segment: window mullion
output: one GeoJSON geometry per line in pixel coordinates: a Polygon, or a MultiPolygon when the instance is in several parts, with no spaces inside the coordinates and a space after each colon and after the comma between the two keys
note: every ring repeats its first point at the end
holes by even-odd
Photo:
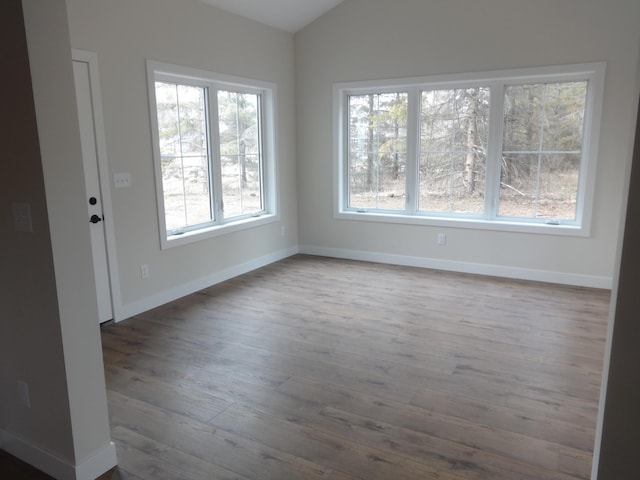
{"type": "Polygon", "coordinates": [[[495,219],[498,215],[501,170],[503,131],[504,109],[504,84],[501,82],[493,82],[490,87],[490,104],[489,123],[487,143],[486,173],[485,184],[485,217],[488,219],[495,219]]]}
{"type": "Polygon", "coordinates": [[[207,89],[208,105],[207,120],[208,142],[208,158],[210,170],[210,198],[214,221],[217,224],[223,223],[223,203],[221,173],[220,146],[217,88],[211,84],[207,89]]]}
{"type": "Polygon", "coordinates": [[[348,208],[351,206],[350,197],[350,179],[349,174],[351,158],[350,155],[350,144],[351,138],[349,129],[350,125],[349,93],[344,92],[340,92],[338,101],[339,115],[339,120],[337,124],[341,130],[337,132],[339,137],[337,147],[339,150],[339,158],[342,159],[339,165],[338,179],[340,183],[338,187],[339,189],[339,199],[340,205],[348,208]]]}
{"type": "Polygon", "coordinates": [[[420,130],[419,126],[420,116],[420,92],[418,87],[408,89],[407,122],[407,152],[406,175],[406,197],[405,208],[409,213],[414,214],[418,211],[419,181],[419,174],[420,130]]]}
{"type": "Polygon", "coordinates": [[[260,93],[258,97],[257,113],[258,117],[258,152],[259,160],[258,164],[259,168],[260,187],[260,203],[261,207],[260,211],[263,212],[266,210],[266,200],[264,196],[265,181],[264,160],[265,145],[264,144],[263,126],[265,125],[264,118],[264,107],[265,97],[264,93],[260,93]]]}

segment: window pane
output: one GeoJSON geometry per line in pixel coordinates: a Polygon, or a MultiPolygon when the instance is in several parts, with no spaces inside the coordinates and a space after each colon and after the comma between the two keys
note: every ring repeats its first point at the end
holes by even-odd
{"type": "Polygon", "coordinates": [[[408,95],[404,93],[391,93],[349,96],[349,206],[355,208],[390,209],[404,210],[406,190],[407,120],[407,105],[408,95]]]}
{"type": "Polygon", "coordinates": [[[535,217],[535,208],[536,190],[538,170],[537,169],[537,156],[529,154],[518,155],[514,154],[503,159],[500,187],[499,215],[510,216],[535,217]]]}
{"type": "Polygon", "coordinates": [[[500,194],[499,215],[536,218],[567,220],[575,220],[576,212],[576,194],[578,187],[580,156],[572,154],[551,154],[547,155],[527,154],[512,154],[504,158],[502,172],[500,194]]]}
{"type": "Polygon", "coordinates": [[[542,113],[542,107],[544,92],[544,85],[523,85],[519,86],[509,86],[505,88],[504,123],[504,151],[538,151],[540,144],[540,133],[542,113]]]}
{"type": "Polygon", "coordinates": [[[501,176],[499,215],[508,216],[570,220],[575,219],[587,89],[587,82],[566,82],[559,83],[507,86],[505,90],[503,156],[501,176]]]}
{"type": "Polygon", "coordinates": [[[247,94],[225,91],[218,91],[218,102],[222,190],[225,218],[258,212],[263,210],[261,173],[262,151],[260,132],[260,95],[247,94]]]}
{"type": "Polygon", "coordinates": [[[486,166],[486,156],[490,93],[489,88],[470,88],[466,89],[434,90],[422,92],[421,99],[419,189],[419,211],[480,214],[484,211],[484,189],[486,166]]]}
{"type": "Polygon", "coordinates": [[[206,93],[205,88],[160,82],[156,82],[156,96],[164,203],[166,229],[170,231],[211,221],[212,217],[209,184],[209,169],[206,120],[206,93]]]}

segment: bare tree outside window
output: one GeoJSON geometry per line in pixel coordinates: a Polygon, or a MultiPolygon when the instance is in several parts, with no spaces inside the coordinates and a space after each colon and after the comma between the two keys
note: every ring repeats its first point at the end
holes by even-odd
{"type": "Polygon", "coordinates": [[[575,235],[589,234],[592,209],[605,64],[593,63],[468,74],[437,75],[432,77],[339,83],[334,86],[336,160],[338,187],[335,198],[337,218],[400,223],[575,235]]]}
{"type": "Polygon", "coordinates": [[[245,94],[220,90],[218,94],[218,109],[220,144],[221,171],[224,209],[224,217],[231,217],[262,210],[261,174],[260,169],[262,152],[260,134],[260,114],[259,110],[260,100],[259,95],[251,94],[245,94]]]}
{"type": "Polygon", "coordinates": [[[504,134],[501,169],[499,215],[512,216],[575,220],[586,102],[587,81],[577,82],[507,86],[505,90],[504,115],[504,134]]]}
{"type": "Polygon", "coordinates": [[[206,88],[162,82],[155,82],[156,98],[164,201],[165,221],[167,230],[173,230],[196,224],[207,222],[213,220],[209,191],[210,186],[206,118],[206,88]]]}
{"type": "Polygon", "coordinates": [[[484,187],[486,171],[486,158],[490,92],[488,88],[467,88],[463,89],[439,90],[424,91],[421,95],[419,187],[419,207],[420,211],[479,213],[484,212],[484,187]]]}
{"type": "Polygon", "coordinates": [[[277,221],[277,186],[275,136],[275,84],[157,62],[149,60],[147,66],[157,200],[161,243],[162,248],[181,245],[224,234],[235,230],[277,221]]]}
{"type": "Polygon", "coordinates": [[[351,207],[383,209],[404,209],[406,192],[407,132],[407,94],[402,92],[387,94],[373,94],[349,96],[349,203],[351,207]]]}

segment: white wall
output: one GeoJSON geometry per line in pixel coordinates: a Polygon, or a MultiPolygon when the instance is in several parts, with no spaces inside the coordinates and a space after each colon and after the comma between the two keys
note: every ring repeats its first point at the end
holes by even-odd
{"type": "Polygon", "coordinates": [[[24,24],[14,10],[21,2],[13,0],[3,6],[3,35],[12,32],[6,41],[13,48],[3,50],[3,63],[13,66],[3,78],[4,105],[12,107],[2,111],[3,143],[12,160],[2,178],[0,204],[3,260],[0,270],[1,289],[0,372],[0,443],[3,448],[61,480],[92,479],[115,465],[115,450],[110,438],[96,299],[92,286],[93,279],[78,124],[76,111],[65,0],[23,0],[24,24]],[[11,202],[26,202],[32,205],[33,232],[15,232],[11,217],[11,202]],[[30,407],[20,403],[16,384],[20,379],[29,385],[30,407]]]}
{"type": "Polygon", "coordinates": [[[297,243],[297,219],[294,102],[294,56],[293,35],[242,18],[192,0],[67,0],[72,47],[96,52],[98,57],[108,160],[110,173],[131,172],[133,187],[111,190],[122,305],[116,307],[120,317],[131,315],[235,273],[294,253],[297,243]],[[277,84],[277,141],[281,222],[222,236],[181,247],[160,250],[145,64],[148,59],[271,82],[277,84]],[[139,270],[141,264],[149,264],[150,279],[141,281],[139,270]],[[287,234],[283,237],[281,227],[286,227],[287,234]]]}
{"type": "Polygon", "coordinates": [[[13,47],[0,50],[1,64],[14,66],[2,77],[0,121],[0,137],[7,159],[5,172],[0,177],[0,274],[0,433],[4,432],[4,442],[13,443],[14,438],[24,439],[67,461],[73,460],[73,446],[70,431],[70,416],[62,347],[62,336],[58,307],[49,226],[29,69],[29,61],[20,0],[12,0],[1,4],[0,27],[5,41],[9,42],[13,47]],[[31,207],[33,233],[19,232],[13,227],[12,202],[28,203],[31,207]],[[28,383],[31,399],[31,408],[26,408],[18,402],[17,381],[28,383]]]}
{"type": "Polygon", "coordinates": [[[640,3],[635,0],[564,0],[560,2],[553,0],[433,0],[428,2],[412,0],[348,0],[296,35],[296,101],[298,132],[299,237],[302,251],[384,260],[544,280],[610,287],[613,273],[625,170],[631,155],[629,148],[634,116],[634,79],[640,35],[640,3]],[[385,224],[337,220],[332,217],[333,193],[332,110],[332,86],[334,82],[419,76],[589,62],[606,61],[607,67],[602,127],[591,237],[583,238],[385,224]],[[447,232],[447,247],[436,246],[436,233],[447,232]]]}

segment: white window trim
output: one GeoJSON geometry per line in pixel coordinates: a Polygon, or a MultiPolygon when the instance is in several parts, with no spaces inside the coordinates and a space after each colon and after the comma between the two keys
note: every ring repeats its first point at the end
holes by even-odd
{"type": "MultiPolygon", "coordinates": [[[[346,82],[336,83],[333,88],[334,214],[335,219],[459,228],[588,237],[591,232],[591,225],[604,86],[605,62],[591,63],[484,72],[384,80],[346,82]],[[417,92],[421,89],[427,89],[496,86],[572,80],[588,80],[584,130],[583,151],[577,195],[576,223],[552,224],[529,221],[519,218],[489,219],[472,216],[423,213],[409,214],[405,212],[385,211],[358,211],[346,208],[348,183],[346,143],[348,138],[346,117],[347,99],[349,95],[373,93],[391,93],[399,91],[417,92]]],[[[417,147],[418,138],[417,129],[417,106],[409,102],[408,144],[409,156],[417,147]]],[[[487,142],[493,142],[494,149],[501,142],[502,108],[495,108],[490,110],[490,122],[501,126],[495,129],[487,142]]],[[[499,192],[489,187],[486,191],[487,202],[497,202],[499,192]]],[[[487,162],[487,175],[499,175],[492,162],[487,162]]],[[[407,161],[407,175],[415,174],[415,161],[407,161]]],[[[417,186],[408,185],[407,195],[415,195],[417,186]]],[[[499,98],[500,106],[504,99],[499,98]]]]}
{"type": "MultiPolygon", "coordinates": [[[[156,190],[156,199],[161,249],[165,249],[184,245],[226,234],[266,225],[280,220],[279,207],[279,194],[277,182],[278,168],[276,125],[277,114],[276,107],[276,84],[269,82],[223,74],[150,60],[146,61],[153,158],[156,190]],[[217,87],[245,90],[249,93],[260,93],[263,97],[262,127],[263,155],[262,173],[264,210],[260,215],[236,217],[224,223],[216,224],[174,235],[167,235],[165,219],[163,187],[159,145],[159,132],[156,108],[155,85],[156,80],[166,80],[199,86],[208,86],[213,84],[217,87]]],[[[213,130],[218,126],[211,126],[213,130]]]]}

